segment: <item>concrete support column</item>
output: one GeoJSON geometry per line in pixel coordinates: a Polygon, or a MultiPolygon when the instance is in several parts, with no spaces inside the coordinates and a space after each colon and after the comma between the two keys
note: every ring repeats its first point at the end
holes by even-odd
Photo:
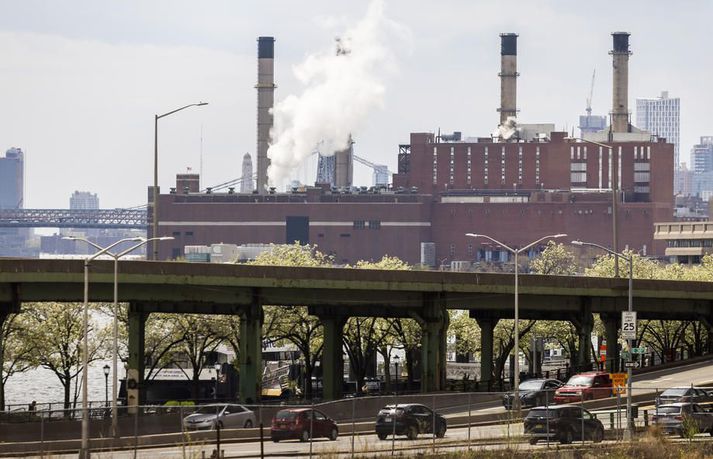
{"type": "Polygon", "coordinates": [[[592,315],[592,309],[587,299],[583,299],[582,310],[579,316],[572,319],[572,322],[577,329],[579,336],[579,340],[577,352],[577,371],[583,371],[591,368],[592,357],[592,330],[594,327],[594,318],[592,315]]]}
{"type": "Polygon", "coordinates": [[[600,315],[605,327],[605,335],[607,350],[606,370],[609,372],[615,372],[619,371],[620,357],[618,342],[618,333],[620,326],[620,316],[615,313],[610,314],[602,314],[600,315]]]}
{"type": "Polygon", "coordinates": [[[421,373],[421,392],[427,392],[437,391],[445,389],[446,375],[446,343],[448,323],[448,314],[444,304],[432,298],[427,298],[422,310],[421,321],[422,332],[421,343],[422,360],[421,373]]]}
{"type": "Polygon", "coordinates": [[[256,403],[260,400],[261,392],[262,362],[262,348],[261,337],[263,317],[262,306],[256,303],[244,308],[240,314],[240,345],[239,368],[239,398],[243,403],[250,404],[256,403]]]}
{"type": "Polygon", "coordinates": [[[476,319],[481,331],[481,346],[480,369],[480,380],[490,389],[493,378],[494,335],[494,329],[498,321],[497,319],[476,319]]]}
{"type": "Polygon", "coordinates": [[[126,385],[127,391],[127,402],[129,413],[134,415],[137,411],[137,407],[144,402],[145,394],[145,388],[143,387],[145,368],[145,323],[148,315],[139,304],[130,303],[129,307],[128,316],[128,348],[129,354],[128,358],[127,381],[126,385]]]}
{"type": "Polygon", "coordinates": [[[338,317],[330,316],[320,318],[324,331],[324,341],[322,358],[321,363],[323,375],[323,396],[324,400],[337,400],[342,397],[343,389],[344,360],[343,359],[343,329],[346,321],[346,317],[338,317]]]}

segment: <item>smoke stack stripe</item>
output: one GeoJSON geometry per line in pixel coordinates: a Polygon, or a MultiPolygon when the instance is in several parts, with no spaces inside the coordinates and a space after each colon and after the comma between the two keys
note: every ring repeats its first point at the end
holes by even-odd
{"type": "Polygon", "coordinates": [[[500,34],[501,40],[501,71],[499,75],[501,79],[501,104],[498,110],[500,113],[500,125],[504,124],[508,117],[515,117],[518,111],[516,104],[517,89],[516,80],[519,75],[517,72],[517,40],[518,34],[512,33],[504,33],[500,34]]]}
{"type": "Polygon", "coordinates": [[[613,81],[611,123],[612,132],[629,132],[628,88],[628,67],[629,57],[631,53],[629,50],[629,38],[630,34],[626,32],[612,32],[613,42],[613,49],[609,52],[612,56],[613,72],[613,81]]]}
{"type": "Polygon", "coordinates": [[[257,191],[262,194],[267,192],[267,172],[269,161],[267,155],[270,139],[270,131],[273,125],[273,116],[271,112],[274,104],[274,91],[275,87],[274,80],[274,37],[258,37],[258,79],[256,87],[257,92],[257,191]]]}

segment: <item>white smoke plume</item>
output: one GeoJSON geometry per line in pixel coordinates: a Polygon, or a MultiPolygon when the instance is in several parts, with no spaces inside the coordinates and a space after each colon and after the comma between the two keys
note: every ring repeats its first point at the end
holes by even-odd
{"type": "Polygon", "coordinates": [[[403,27],[385,17],[383,0],[373,0],[369,5],[365,16],[352,27],[340,34],[336,47],[331,42],[329,49],[309,55],[302,63],[293,69],[296,77],[305,87],[301,95],[290,95],[273,106],[274,126],[271,132],[272,143],[267,153],[271,163],[267,173],[271,186],[280,186],[285,183],[292,171],[314,152],[318,145],[320,153],[328,155],[347,148],[350,134],[358,135],[358,130],[371,111],[382,107],[385,87],[383,82],[386,76],[394,70],[394,54],[386,45],[404,38],[406,33],[403,27]]]}

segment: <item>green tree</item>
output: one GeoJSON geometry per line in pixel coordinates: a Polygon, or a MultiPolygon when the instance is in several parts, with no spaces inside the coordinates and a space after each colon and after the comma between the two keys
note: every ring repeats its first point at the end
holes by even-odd
{"type": "Polygon", "coordinates": [[[543,251],[529,263],[530,272],[535,274],[552,275],[572,275],[576,274],[578,268],[575,255],[565,244],[560,243],[550,240],[543,251]]]}
{"type": "MultiPolygon", "coordinates": [[[[388,391],[390,387],[391,378],[390,369],[392,348],[397,344],[391,331],[394,322],[380,317],[363,318],[353,317],[348,319],[345,328],[343,338],[345,348],[350,360],[350,364],[357,381],[357,390],[361,391],[368,368],[375,358],[377,353],[381,355],[384,361],[384,374],[388,391]]],[[[398,258],[386,255],[376,262],[366,261],[358,261],[353,267],[357,269],[400,270],[410,270],[411,266],[398,258]]]]}
{"type": "MultiPolygon", "coordinates": [[[[71,406],[70,394],[72,381],[75,381],[75,404],[79,385],[76,379],[83,370],[82,346],[83,340],[83,311],[84,305],[80,303],[53,303],[35,303],[27,306],[24,310],[27,322],[27,332],[26,337],[34,348],[31,357],[34,366],[41,366],[53,372],[59,380],[63,388],[64,394],[64,408],[68,410],[71,406]]],[[[108,336],[108,330],[99,328],[94,318],[94,313],[99,311],[99,304],[89,304],[90,316],[88,331],[88,354],[87,359],[90,364],[95,361],[103,358],[108,336]]]]}
{"type": "Polygon", "coordinates": [[[23,372],[32,367],[32,362],[31,357],[34,350],[32,341],[28,339],[27,335],[28,331],[26,319],[22,314],[10,314],[5,320],[0,328],[0,411],[5,410],[5,386],[9,378],[16,373],[23,372]]]}
{"type": "MultiPolygon", "coordinates": [[[[311,380],[315,365],[322,351],[323,345],[323,332],[322,325],[318,318],[309,315],[306,307],[298,305],[288,307],[282,306],[264,306],[265,325],[263,329],[263,333],[267,332],[267,339],[275,341],[285,340],[292,343],[301,352],[304,362],[305,391],[308,398],[312,398],[312,387],[311,380]]],[[[333,259],[317,250],[317,245],[302,245],[296,243],[285,245],[271,245],[270,250],[262,253],[253,261],[247,264],[255,265],[309,267],[325,267],[333,265],[333,259]]]]}

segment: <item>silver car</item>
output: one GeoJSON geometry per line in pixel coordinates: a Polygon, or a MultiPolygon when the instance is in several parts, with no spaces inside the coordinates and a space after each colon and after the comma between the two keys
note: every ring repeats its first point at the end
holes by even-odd
{"type": "Polygon", "coordinates": [[[251,428],[255,426],[256,422],[256,418],[254,412],[242,405],[234,404],[210,404],[201,406],[193,413],[183,419],[183,425],[185,429],[213,429],[217,427],[224,428],[251,428]]]}

